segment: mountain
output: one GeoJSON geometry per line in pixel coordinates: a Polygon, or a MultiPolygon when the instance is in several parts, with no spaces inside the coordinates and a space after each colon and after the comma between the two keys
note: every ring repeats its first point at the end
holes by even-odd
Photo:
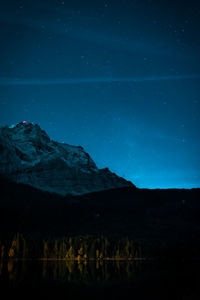
{"type": "Polygon", "coordinates": [[[200,223],[199,219],[200,211],[200,189],[194,189],[188,190],[180,189],[159,190],[137,189],[133,187],[127,187],[97,192],[81,195],[72,195],[64,196],[43,191],[37,189],[28,185],[13,182],[0,176],[0,244],[3,240],[10,245],[10,241],[17,232],[22,233],[25,237],[40,241],[44,239],[59,239],[64,237],[91,236],[96,237],[105,236],[110,239],[119,240],[126,237],[142,245],[142,252],[144,256],[151,257],[172,257],[192,259],[200,256],[200,223]]]}
{"type": "Polygon", "coordinates": [[[9,127],[7,126],[0,128],[0,241],[9,249],[12,238],[17,232],[22,234],[28,240],[33,238],[39,250],[42,240],[66,237],[91,236],[95,237],[104,236],[117,240],[127,237],[142,246],[142,255],[152,257],[166,257],[191,258],[200,256],[200,223],[199,219],[200,211],[200,189],[185,190],[181,189],[158,190],[138,189],[132,184],[112,173],[107,169],[99,170],[92,159],[81,147],[77,147],[52,141],[38,125],[22,123],[9,127]]]}
{"type": "Polygon", "coordinates": [[[0,174],[10,179],[15,182],[28,184],[41,190],[47,191],[63,195],[69,194],[78,195],[98,191],[107,190],[115,188],[128,187],[135,186],[131,183],[113,173],[107,168],[103,169],[98,169],[95,163],[88,154],[84,150],[81,146],[74,146],[58,142],[51,140],[44,130],[41,129],[39,125],[24,121],[12,126],[5,126],[0,128],[0,174]]]}

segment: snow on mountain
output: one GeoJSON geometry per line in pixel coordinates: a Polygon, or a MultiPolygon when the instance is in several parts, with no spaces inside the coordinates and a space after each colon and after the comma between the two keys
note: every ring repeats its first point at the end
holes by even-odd
{"type": "Polygon", "coordinates": [[[133,186],[133,184],[120,177],[106,169],[98,169],[95,163],[88,154],[84,150],[81,146],[74,146],[63,143],[59,143],[51,140],[44,130],[41,129],[39,125],[24,121],[15,125],[0,127],[0,173],[17,182],[28,184],[42,190],[53,192],[64,195],[69,194],[82,194],[97,191],[128,186],[133,186]]]}

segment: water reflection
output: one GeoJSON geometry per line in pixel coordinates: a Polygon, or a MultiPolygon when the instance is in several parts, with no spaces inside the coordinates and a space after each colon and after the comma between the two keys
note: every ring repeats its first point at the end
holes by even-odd
{"type": "Polygon", "coordinates": [[[46,261],[42,261],[42,270],[43,278],[49,280],[56,280],[64,282],[64,281],[71,282],[92,282],[97,281],[95,282],[108,281],[127,281],[140,271],[141,264],[139,262],[109,261],[111,262],[95,261],[60,261],[56,262],[46,261]]]}
{"type": "Polygon", "coordinates": [[[12,260],[6,261],[0,261],[0,278],[6,278],[12,283],[18,283],[27,282],[30,278],[30,281],[45,281],[74,282],[82,282],[87,283],[91,282],[120,281],[126,281],[131,279],[139,273],[141,272],[141,262],[137,261],[91,261],[48,261],[46,260],[42,261],[12,260]]]}
{"type": "Polygon", "coordinates": [[[129,299],[184,299],[188,300],[193,299],[200,299],[200,293],[199,280],[200,280],[198,264],[160,264],[137,261],[32,261],[22,261],[9,260],[7,261],[0,261],[0,288],[6,288],[7,290],[20,289],[24,291],[25,287],[32,288],[42,288],[47,293],[51,294],[51,288],[55,288],[74,297],[79,297],[84,293],[90,297],[96,299],[109,299],[113,297],[120,299],[124,298],[129,299]]]}

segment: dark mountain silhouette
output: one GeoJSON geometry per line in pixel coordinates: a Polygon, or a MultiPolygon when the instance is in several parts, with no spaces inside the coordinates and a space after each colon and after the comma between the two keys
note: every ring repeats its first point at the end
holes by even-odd
{"type": "Polygon", "coordinates": [[[200,249],[200,223],[199,219],[200,211],[200,189],[184,190],[156,190],[136,189],[132,187],[128,187],[106,191],[92,193],[80,196],[72,196],[64,197],[60,195],[44,192],[30,186],[13,182],[1,177],[0,204],[0,218],[1,240],[12,238],[16,232],[39,239],[47,238],[45,239],[57,238],[65,236],[74,236],[81,235],[106,236],[118,239],[126,236],[140,242],[143,246],[143,254],[146,256],[169,256],[188,257],[198,257],[200,249]]]}

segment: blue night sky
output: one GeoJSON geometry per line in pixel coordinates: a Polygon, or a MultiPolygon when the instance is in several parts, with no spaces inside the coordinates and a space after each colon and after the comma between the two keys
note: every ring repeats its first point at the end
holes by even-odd
{"type": "Polygon", "coordinates": [[[37,0],[9,0],[1,2],[0,20],[0,125],[12,124],[25,120],[37,123],[55,140],[76,145],[82,145],[95,161],[100,168],[107,167],[112,171],[130,180],[139,187],[156,188],[182,187],[186,188],[200,187],[200,141],[199,137],[200,123],[200,2],[195,0],[186,1],[126,0],[78,0],[37,0]]]}

